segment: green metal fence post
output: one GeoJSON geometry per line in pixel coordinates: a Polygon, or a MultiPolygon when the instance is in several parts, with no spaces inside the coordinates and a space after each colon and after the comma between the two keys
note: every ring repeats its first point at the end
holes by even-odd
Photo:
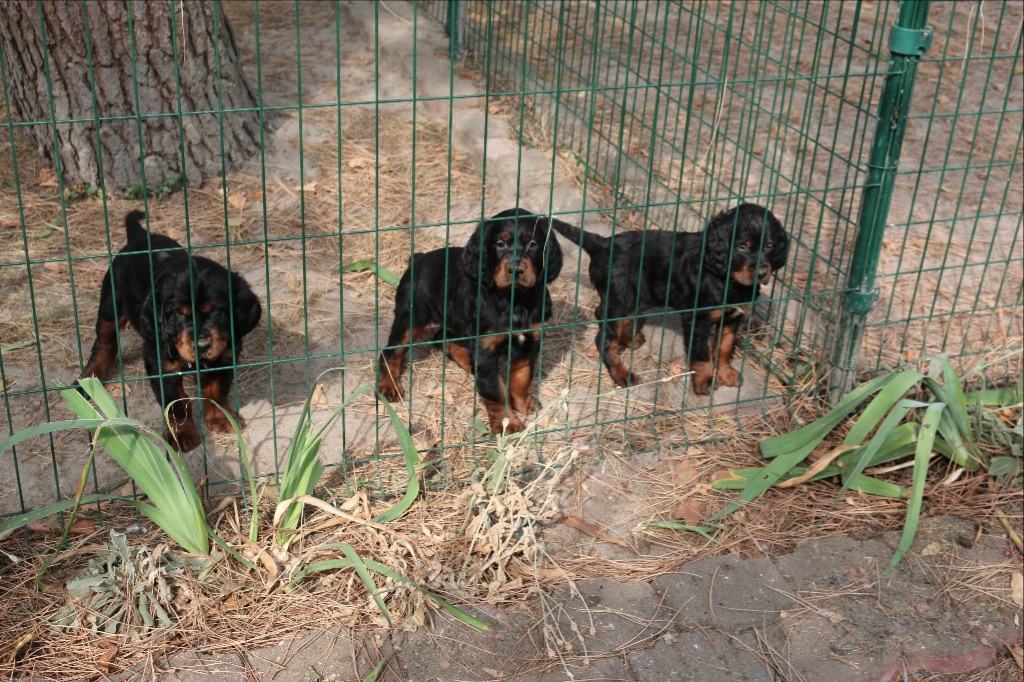
{"type": "Polygon", "coordinates": [[[835,403],[850,391],[856,383],[862,341],[868,314],[877,299],[875,280],[878,261],[895,182],[911,97],[919,60],[931,43],[933,29],[926,24],[930,0],[904,0],[901,4],[898,18],[891,28],[889,39],[890,62],[879,106],[878,122],[868,162],[868,177],[863,193],[858,219],[858,229],[847,280],[847,287],[832,356],[832,375],[830,381],[830,401],[835,403]]]}
{"type": "Polygon", "coordinates": [[[446,29],[450,38],[450,60],[455,63],[461,56],[462,47],[460,41],[461,37],[459,24],[462,17],[462,10],[460,0],[449,0],[447,16],[447,24],[446,29]]]}

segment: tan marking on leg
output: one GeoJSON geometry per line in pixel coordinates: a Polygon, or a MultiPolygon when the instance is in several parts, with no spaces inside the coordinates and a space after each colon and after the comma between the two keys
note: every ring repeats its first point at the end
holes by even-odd
{"type": "Polygon", "coordinates": [[[101,381],[106,379],[112,367],[116,362],[118,353],[115,322],[100,322],[97,326],[97,336],[89,359],[83,371],[83,377],[95,377],[101,381]]]}
{"type": "Polygon", "coordinates": [[[468,350],[462,343],[456,342],[449,342],[445,344],[445,350],[446,356],[457,364],[461,368],[469,374],[473,374],[472,363],[472,359],[468,350]]]}
{"type": "Polygon", "coordinates": [[[692,375],[691,378],[692,387],[695,394],[702,395],[709,395],[711,391],[711,387],[714,375],[714,368],[711,362],[695,362],[691,364],[692,375]]]}
{"type": "Polygon", "coordinates": [[[506,404],[483,399],[482,401],[488,416],[489,425],[492,432],[499,435],[503,433],[512,433],[519,432],[525,429],[525,425],[510,409],[506,415],[506,404]],[[502,421],[507,417],[509,421],[507,428],[503,428],[502,421]]]}
{"type": "MultiPolygon", "coordinates": [[[[192,404],[188,399],[171,406],[168,415],[170,427],[166,435],[169,443],[178,447],[181,452],[188,452],[198,447],[201,442],[201,437],[195,425],[193,417],[192,404]]],[[[178,399],[188,398],[182,381],[178,382],[178,399]]]]}
{"type": "Polygon", "coordinates": [[[379,371],[378,390],[386,399],[392,402],[404,399],[404,390],[401,385],[401,377],[406,366],[407,350],[403,345],[409,343],[410,334],[407,329],[402,336],[399,347],[382,351],[378,371],[379,371]]]}
{"type": "Polygon", "coordinates": [[[529,391],[533,376],[533,364],[529,358],[522,358],[512,362],[510,367],[509,392],[514,409],[523,414],[530,414],[536,412],[538,408],[536,399],[529,391]]]}
{"type": "Polygon", "coordinates": [[[736,338],[736,329],[731,325],[725,325],[720,334],[718,348],[717,360],[716,366],[717,376],[716,383],[725,386],[735,387],[740,385],[739,373],[731,366],[731,360],[736,338]]]}
{"type": "Polygon", "coordinates": [[[237,422],[241,429],[244,425],[242,420],[230,405],[223,377],[219,373],[201,375],[200,380],[202,396],[217,405],[208,403],[203,406],[206,427],[215,432],[226,433],[233,433],[234,431],[228,418],[216,405],[223,407],[237,422]]]}

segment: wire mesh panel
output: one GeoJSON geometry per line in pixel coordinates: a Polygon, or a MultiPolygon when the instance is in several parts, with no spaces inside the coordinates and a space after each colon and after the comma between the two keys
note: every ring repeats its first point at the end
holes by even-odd
{"type": "MultiPolygon", "coordinates": [[[[894,25],[903,16],[897,2],[532,2],[260,3],[156,3],[148,14],[132,3],[19,3],[19,33],[2,33],[3,129],[0,169],[0,369],[3,434],[69,416],[54,387],[72,382],[88,368],[105,274],[127,239],[123,220],[130,210],[145,210],[149,232],[174,238],[192,257],[206,257],[243,276],[263,307],[260,321],[227,363],[233,382],[228,404],[247,421],[243,434],[259,475],[277,476],[307,398],[318,420],[345,406],[323,440],[321,456],[334,467],[326,485],[391,495],[408,479],[379,397],[352,394],[393,365],[403,395],[397,407],[426,462],[419,474],[429,486],[469,479],[493,453],[493,407],[470,372],[480,358],[460,355],[460,347],[495,349],[501,390],[529,391],[503,414],[539,404],[525,447],[536,462],[550,443],[583,442],[622,451],[648,450],[716,439],[788,419],[795,405],[820,404],[833,369],[867,376],[930,353],[948,353],[968,368],[993,361],[990,378],[1019,377],[1022,328],[1022,113],[1020,3],[929,3],[934,39],[920,60],[909,110],[894,114],[906,130],[900,164],[879,170],[870,162],[892,64],[894,25]],[[549,233],[564,259],[533,319],[452,335],[444,323],[388,339],[396,315],[415,315],[415,300],[395,287],[416,252],[467,246],[481,221],[513,206],[609,237],[612,251],[637,232],[643,254],[656,232],[698,234],[713,216],[744,202],[759,203],[778,217],[790,238],[787,262],[763,286],[756,306],[708,305],[699,313],[718,322],[743,307],[732,364],[741,383],[698,395],[686,356],[696,339],[675,306],[639,306],[611,320],[633,335],[616,354],[636,385],[620,387],[594,348],[603,305],[619,284],[595,287],[581,243],[549,233]],[[850,316],[851,264],[862,258],[863,198],[880,171],[895,176],[888,213],[880,217],[877,263],[853,368],[837,360],[850,316]],[[524,375],[513,349],[535,334],[538,362],[524,375]],[[385,346],[409,362],[377,360],[385,346]]],[[[72,493],[89,448],[85,436],[38,437],[0,455],[0,515],[39,505],[72,493]]],[[[110,389],[129,414],[162,431],[161,405],[148,384],[179,378],[191,396],[210,369],[146,364],[139,330],[116,324],[110,389]]],[[[243,473],[236,438],[211,428],[205,404],[193,408],[203,440],[188,460],[208,485],[235,483],[243,473]]],[[[426,299],[448,312],[446,285],[458,277],[461,251],[439,260],[438,284],[426,299]]],[[[131,493],[102,453],[90,485],[109,494],[131,493]]],[[[161,312],[151,303],[145,314],[159,323],[161,312]]]]}

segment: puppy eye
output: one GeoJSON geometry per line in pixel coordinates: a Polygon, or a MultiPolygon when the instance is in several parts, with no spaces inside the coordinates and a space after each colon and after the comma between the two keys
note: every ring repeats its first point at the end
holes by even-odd
{"type": "Polygon", "coordinates": [[[181,315],[186,317],[191,316],[191,308],[188,306],[180,306],[178,311],[181,315]]]}
{"type": "Polygon", "coordinates": [[[536,240],[531,240],[527,245],[527,249],[531,249],[535,248],[539,245],[538,244],[536,240]]]}
{"type": "Polygon", "coordinates": [[[506,245],[504,240],[502,239],[498,239],[496,243],[496,247],[499,248],[504,248],[506,245]]]}

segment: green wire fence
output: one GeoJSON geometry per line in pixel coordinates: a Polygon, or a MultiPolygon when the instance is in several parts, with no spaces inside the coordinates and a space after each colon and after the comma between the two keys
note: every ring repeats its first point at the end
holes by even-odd
{"type": "MultiPolygon", "coordinates": [[[[145,17],[133,3],[19,3],[0,39],[4,140],[0,150],[0,436],[67,415],[54,390],[80,376],[92,341],[100,279],[125,241],[121,222],[129,209],[147,210],[150,227],[246,276],[263,304],[264,318],[236,359],[233,404],[249,422],[245,435],[263,476],[275,477],[305,394],[326,410],[374,376],[396,303],[386,271],[400,275],[413,252],[463,243],[478,220],[514,205],[606,233],[648,229],[696,231],[721,209],[749,200],[770,207],[792,235],[789,261],[755,307],[735,361],[745,386],[695,398],[683,378],[685,341],[672,311],[648,312],[650,345],[629,358],[646,385],[618,391],[592,356],[594,292],[577,249],[563,242],[568,267],[552,286],[553,317],[544,330],[536,397],[547,406],[526,446],[541,460],[546,448],[584,441],[617,449],[654,449],[728,437],[842,397],[860,380],[930,354],[946,354],[963,369],[985,364],[990,382],[1019,382],[1024,329],[1022,4],[1013,2],[622,2],[421,0],[407,3],[155,3],[145,17]],[[124,44],[109,44],[118,20],[125,21],[124,44]],[[339,366],[335,379],[317,383],[321,370],[339,366]],[[30,61],[35,38],[42,61],[30,61]]],[[[426,343],[412,345],[404,412],[424,459],[424,483],[438,486],[471,478],[491,448],[471,379],[426,343]]],[[[354,401],[323,447],[336,473],[328,485],[392,495],[404,480],[403,461],[373,399],[354,401]]],[[[70,494],[86,454],[86,440],[54,435],[0,454],[0,517],[41,505],[70,494]]],[[[111,384],[126,412],[158,427],[161,421],[134,333],[118,331],[120,380],[111,384]]],[[[240,479],[237,448],[210,435],[189,460],[210,487],[240,479]]],[[[125,495],[113,466],[100,460],[91,484],[96,492],[125,495]]]]}

